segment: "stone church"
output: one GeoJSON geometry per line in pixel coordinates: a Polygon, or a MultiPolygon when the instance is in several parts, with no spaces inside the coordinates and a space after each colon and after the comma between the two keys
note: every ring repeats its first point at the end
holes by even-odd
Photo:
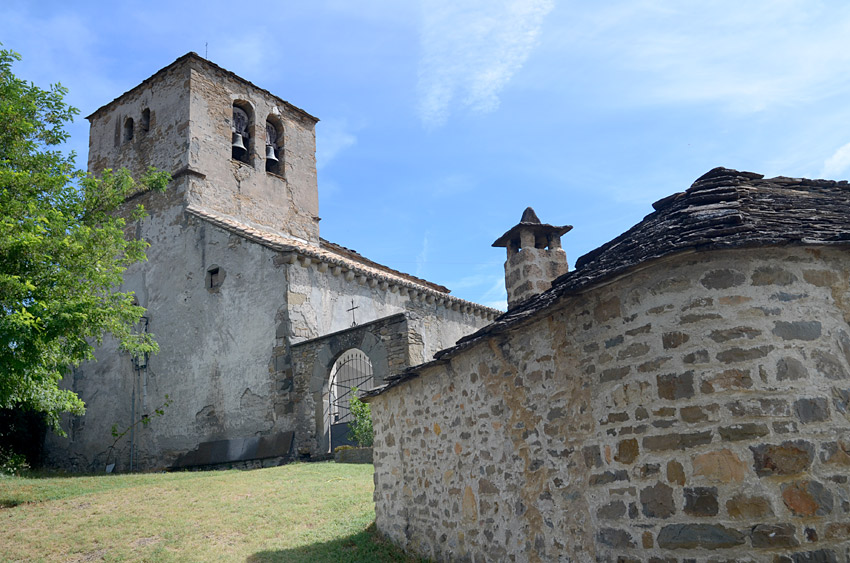
{"type": "Polygon", "coordinates": [[[216,466],[260,466],[327,455],[333,445],[345,442],[349,399],[355,391],[381,384],[388,375],[423,362],[494,319],[499,311],[453,297],[447,288],[392,269],[320,237],[315,147],[316,117],[191,52],[90,115],[89,172],[125,167],[138,176],[151,166],[172,173],[172,181],[165,193],[141,193],[127,200],[125,213],[141,202],[150,216],[139,223],[128,223],[128,231],[149,242],[148,261],[128,268],[122,290],[131,290],[147,312],[136,330],[153,333],[161,349],[158,355],[133,358],[108,339],[96,352],[97,359],[74,370],[65,381],[87,404],[87,414],[67,420],[68,437],[47,436],[45,454],[48,466],[90,471],[216,466]],[[111,429],[127,434],[116,441],[111,429]]]}

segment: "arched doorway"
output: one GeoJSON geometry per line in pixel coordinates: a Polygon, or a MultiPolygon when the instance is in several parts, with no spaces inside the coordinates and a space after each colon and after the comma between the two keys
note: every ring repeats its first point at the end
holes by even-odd
{"type": "Polygon", "coordinates": [[[323,398],[324,408],[324,425],[328,438],[328,451],[332,452],[337,446],[353,444],[348,438],[349,425],[353,418],[349,409],[349,402],[351,398],[372,387],[373,383],[373,371],[372,364],[368,356],[361,350],[354,347],[341,353],[332,366],[323,398]]]}

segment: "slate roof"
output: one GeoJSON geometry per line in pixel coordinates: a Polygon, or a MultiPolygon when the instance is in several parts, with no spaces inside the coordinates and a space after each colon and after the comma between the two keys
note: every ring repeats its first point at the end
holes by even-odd
{"type": "Polygon", "coordinates": [[[495,241],[492,245],[494,247],[507,247],[512,240],[519,240],[522,231],[527,230],[531,231],[535,236],[542,236],[546,237],[550,234],[555,234],[558,238],[572,229],[571,225],[556,226],[541,223],[532,207],[527,207],[522,216],[520,223],[511,228],[495,241]]]}
{"type": "Polygon", "coordinates": [[[434,361],[411,368],[389,379],[387,384],[371,391],[372,396],[415,376],[422,368],[444,361],[487,336],[500,333],[555,304],[562,296],[578,293],[604,281],[612,279],[645,262],[686,251],[694,251],[792,245],[850,245],[850,186],[847,181],[816,180],[782,177],[765,179],[761,174],[716,167],[698,179],[684,192],[676,193],[653,204],[654,211],[625,233],[578,259],[574,270],[554,280],[552,288],[520,304],[477,332],[463,338],[453,347],[437,352],[434,361]]]}
{"type": "Polygon", "coordinates": [[[377,280],[414,289],[427,294],[431,294],[449,304],[456,304],[469,307],[491,316],[501,314],[501,311],[449,295],[450,290],[443,286],[387,267],[364,257],[355,251],[322,239],[318,246],[296,239],[284,236],[272,230],[250,225],[235,219],[195,205],[188,205],[186,212],[230,232],[277,251],[293,253],[310,258],[318,262],[324,262],[332,266],[339,266],[377,280]]]}

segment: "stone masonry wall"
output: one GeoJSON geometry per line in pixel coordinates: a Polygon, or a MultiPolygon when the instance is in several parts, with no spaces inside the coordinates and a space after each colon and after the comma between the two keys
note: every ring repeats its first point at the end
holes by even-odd
{"type": "Polygon", "coordinates": [[[408,315],[398,314],[293,345],[290,350],[290,359],[294,376],[293,386],[293,402],[300,414],[295,436],[295,452],[299,455],[320,455],[328,452],[329,438],[325,424],[325,394],[328,390],[328,379],[335,361],[346,350],[357,348],[364,352],[372,364],[374,385],[381,384],[388,374],[400,371],[410,366],[411,346],[418,340],[416,330],[410,326],[408,315]]]}
{"type": "Polygon", "coordinates": [[[371,400],[375,429],[375,497],[378,528],[403,547],[438,560],[599,561],[707,562],[712,561],[850,561],[850,259],[844,250],[824,248],[784,248],[686,254],[651,263],[604,286],[563,298],[547,315],[479,342],[371,400]]]}
{"type": "Polygon", "coordinates": [[[263,225],[317,245],[319,236],[318,213],[318,196],[315,155],[315,125],[316,119],[221,69],[215,69],[198,60],[192,60],[191,79],[191,139],[189,149],[189,165],[206,176],[188,195],[187,202],[253,223],[263,225]],[[232,107],[235,100],[249,105],[253,116],[248,143],[250,165],[231,159],[231,135],[232,107]],[[279,120],[284,138],[280,158],[282,169],[280,174],[265,172],[265,131],[267,118],[279,120]]]}

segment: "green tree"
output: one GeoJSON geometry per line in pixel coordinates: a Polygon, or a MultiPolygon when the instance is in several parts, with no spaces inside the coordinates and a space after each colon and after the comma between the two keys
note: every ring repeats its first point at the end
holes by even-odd
{"type": "MultiPolygon", "coordinates": [[[[117,291],[127,265],[145,259],[146,242],[125,236],[125,220],[113,212],[130,194],[149,189],[164,190],[170,176],[152,170],[136,183],[127,171],[107,171],[98,179],[75,168],[74,154],[65,155],[57,149],[68,137],[64,127],[79,112],[63,102],[67,90],[57,83],[46,91],[13,75],[12,64],[21,57],[12,51],[0,50],[0,408],[24,408],[46,413],[48,425],[61,434],[59,415],[64,412],[83,414],[85,405],[74,392],[59,388],[61,378],[81,362],[93,358],[93,347],[108,333],[115,337],[124,349],[136,354],[157,352],[157,345],[149,334],[138,335],[132,328],[145,311],[134,304],[132,293],[117,291]]],[[[132,212],[131,220],[140,220],[145,214],[140,205],[132,212]]]]}
{"type": "Polygon", "coordinates": [[[355,442],[360,447],[371,447],[373,444],[374,434],[372,422],[370,405],[360,400],[357,395],[358,390],[356,387],[352,389],[352,396],[349,402],[349,408],[353,417],[353,421],[349,425],[348,439],[355,442]]]}

